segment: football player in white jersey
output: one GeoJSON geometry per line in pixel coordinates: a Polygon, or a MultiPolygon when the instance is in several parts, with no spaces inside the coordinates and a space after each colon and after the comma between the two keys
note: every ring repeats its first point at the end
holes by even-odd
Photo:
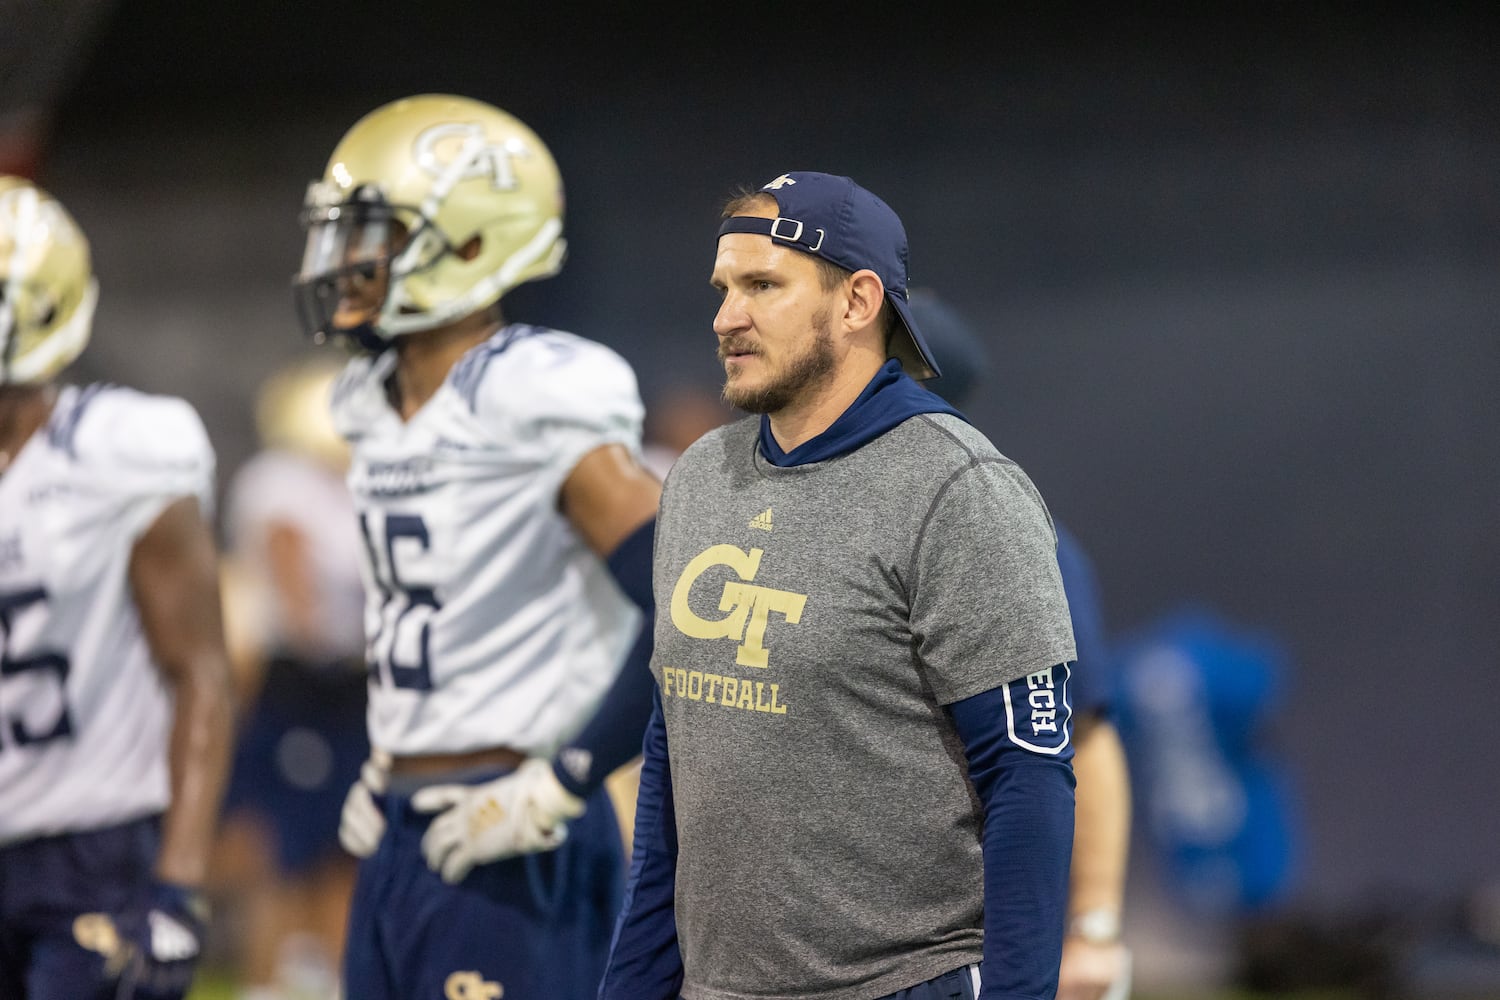
{"type": "Polygon", "coordinates": [[[361,348],[334,389],[334,419],[353,447],[349,479],[364,543],[371,758],[345,802],[341,839],[363,861],[352,907],[344,966],[346,995],[366,1000],[420,997],[593,998],[625,881],[620,833],[603,783],[610,771],[636,757],[650,708],[650,557],[660,482],[640,463],[642,405],[633,371],[615,351],[569,333],[505,320],[499,298],[517,284],[556,274],[564,257],[562,181],[549,149],[525,123],[486,103],[449,95],[419,95],[376,108],[345,133],[303,207],[308,241],[298,285],[300,314],[313,339],[337,337],[361,348]]]}
{"type": "Polygon", "coordinates": [[[55,1000],[70,998],[178,1000],[186,994],[200,953],[206,917],[201,894],[229,754],[233,711],[217,581],[217,555],[209,523],[215,457],[199,417],[186,401],[100,384],[79,387],[54,381],[88,342],[96,293],[87,241],[63,205],[26,180],[0,176],[0,1000],[55,1000]]]}

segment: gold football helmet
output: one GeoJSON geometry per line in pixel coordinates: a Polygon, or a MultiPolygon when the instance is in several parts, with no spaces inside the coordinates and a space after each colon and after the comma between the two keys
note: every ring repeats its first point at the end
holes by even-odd
{"type": "Polygon", "coordinates": [[[28,384],[48,381],[81,353],[90,336],[97,294],[88,241],[62,204],[26,179],[0,174],[0,384],[28,384]]]}
{"type": "Polygon", "coordinates": [[[334,334],[349,336],[368,349],[380,349],[396,336],[438,327],[490,306],[516,285],[556,274],[565,254],[562,225],[564,198],[560,173],[546,145],[528,126],[509,114],[478,100],[430,93],[394,101],[367,114],[346,133],[331,156],[324,177],[309,187],[301,218],[308,238],[297,284],[299,314],[308,333],[317,341],[334,334]]]}

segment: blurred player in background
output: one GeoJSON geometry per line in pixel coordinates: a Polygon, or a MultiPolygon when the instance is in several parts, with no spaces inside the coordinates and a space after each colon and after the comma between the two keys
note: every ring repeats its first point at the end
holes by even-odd
{"type": "Polygon", "coordinates": [[[186,994],[202,949],[207,913],[201,895],[229,756],[233,709],[230,672],[221,623],[216,550],[209,524],[215,457],[202,423],[189,403],[103,384],[80,387],[54,381],[89,340],[96,292],[87,240],[61,204],[28,182],[0,175],[0,642],[0,997],[4,1000],[173,1000],[186,994]]]}
{"type": "Polygon", "coordinates": [[[722,399],[718,391],[709,387],[679,384],[660,392],[648,402],[645,415],[643,461],[659,478],[664,480],[672,464],[687,447],[707,432],[726,423],[735,416],[734,412],[722,399]]]}
{"type": "MultiPolygon", "coordinates": [[[[1068,602],[1079,660],[1070,682],[1074,713],[1075,830],[1069,882],[1068,925],[1063,947],[1057,1000],[1125,1000],[1131,988],[1131,954],[1120,938],[1131,816],[1131,785],[1115,715],[1116,692],[1097,582],[1092,563],[1076,538],[1053,516],[1058,539],[1057,557],[1068,602]]],[[[911,308],[943,372],[924,384],[956,407],[964,408],[985,379],[989,356],[982,341],[954,307],[927,288],[912,291],[911,308]]]]}
{"type": "Polygon", "coordinates": [[[556,274],[564,260],[562,180],[548,148],[523,122],[483,102],[447,95],[420,95],[376,108],[345,133],[303,207],[308,240],[298,290],[304,324],[314,339],[340,337],[362,349],[333,390],[335,423],[352,444],[351,485],[364,545],[371,757],[347,797],[340,837],[363,861],[353,901],[345,962],[346,994],[359,1000],[440,997],[566,1000],[594,997],[623,887],[621,837],[603,782],[638,753],[650,703],[651,548],[660,484],[640,463],[642,407],[633,370],[614,351],[569,333],[505,320],[499,298],[516,285],[556,274]]]}
{"type": "Polygon", "coordinates": [[[255,416],[263,449],[242,466],[232,481],[226,505],[226,522],[237,584],[227,595],[246,645],[237,657],[245,706],[225,808],[223,841],[240,849],[237,901],[242,905],[241,975],[243,1000],[314,1000],[335,995],[356,861],[338,845],[338,826],[343,799],[367,755],[362,583],[359,569],[360,539],[352,501],[344,480],[348,462],[348,446],[332,427],[330,390],[341,365],[336,357],[321,355],[284,365],[262,385],[255,416]]]}

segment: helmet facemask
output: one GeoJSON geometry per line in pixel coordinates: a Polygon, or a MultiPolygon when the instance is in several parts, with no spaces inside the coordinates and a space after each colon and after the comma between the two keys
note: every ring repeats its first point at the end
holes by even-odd
{"type": "Polygon", "coordinates": [[[335,335],[349,337],[367,349],[380,350],[388,341],[387,328],[390,315],[400,311],[402,282],[410,275],[431,267],[452,248],[416,208],[391,205],[373,185],[360,185],[343,200],[340,191],[323,181],[309,185],[301,222],[308,235],[301,267],[295,286],[297,306],[305,331],[318,344],[335,335]]]}

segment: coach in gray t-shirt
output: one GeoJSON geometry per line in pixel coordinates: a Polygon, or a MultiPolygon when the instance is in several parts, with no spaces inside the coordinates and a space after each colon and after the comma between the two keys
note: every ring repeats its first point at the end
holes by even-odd
{"type": "Polygon", "coordinates": [[[1052,997],[1056,990],[1073,819],[1068,678],[1074,645],[1049,513],[1028,477],[947,404],[912,381],[936,372],[907,306],[905,232],[891,208],[846,177],[789,173],[726,206],[712,280],[724,299],[715,321],[729,402],[758,415],[707,434],[680,457],[665,483],[654,558],[656,704],[646,738],[631,881],[600,995],[604,1000],[840,1000],[1052,997]]]}

